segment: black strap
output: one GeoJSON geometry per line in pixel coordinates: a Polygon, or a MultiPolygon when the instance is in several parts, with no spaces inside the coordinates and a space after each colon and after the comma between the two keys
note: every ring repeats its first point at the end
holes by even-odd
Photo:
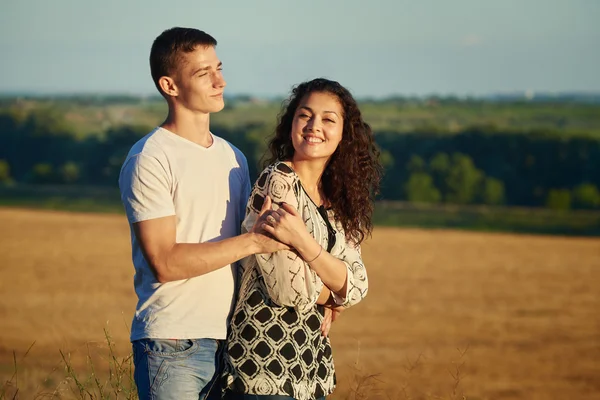
{"type": "Polygon", "coordinates": [[[319,206],[317,209],[319,213],[324,220],[326,224],[328,232],[328,241],[327,252],[331,252],[331,250],[335,244],[336,240],[336,232],[329,220],[327,213],[327,211],[323,205],[319,206]]]}

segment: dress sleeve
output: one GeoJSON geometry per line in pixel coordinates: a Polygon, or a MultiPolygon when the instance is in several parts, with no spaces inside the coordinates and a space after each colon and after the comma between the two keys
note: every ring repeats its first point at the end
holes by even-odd
{"type": "MultiPolygon", "coordinates": [[[[323,283],[317,275],[303,259],[294,251],[284,250],[269,254],[257,254],[250,257],[255,257],[257,263],[272,301],[279,305],[303,309],[315,304],[323,287],[323,283]]],[[[243,225],[244,231],[250,231],[256,220],[267,194],[270,196],[274,204],[273,208],[277,209],[279,203],[285,202],[298,209],[299,205],[299,182],[297,177],[289,167],[283,163],[278,163],[266,169],[259,177],[254,187],[247,206],[246,215],[243,225]]]]}
{"type": "Polygon", "coordinates": [[[366,269],[362,258],[360,246],[356,246],[348,241],[344,240],[343,245],[339,253],[332,254],[346,264],[347,274],[347,278],[346,293],[342,296],[336,294],[332,292],[333,299],[336,304],[347,308],[356,304],[366,297],[368,290],[368,279],[366,269]]]}

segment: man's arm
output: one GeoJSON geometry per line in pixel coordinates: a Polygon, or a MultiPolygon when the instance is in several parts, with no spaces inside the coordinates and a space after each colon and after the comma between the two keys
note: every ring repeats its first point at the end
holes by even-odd
{"type": "Polygon", "coordinates": [[[217,242],[195,243],[176,243],[176,216],[170,216],[142,221],[133,224],[133,229],[144,256],[152,269],[157,280],[162,283],[172,281],[186,279],[205,274],[223,267],[249,255],[257,253],[272,253],[289,247],[265,235],[259,230],[264,212],[271,208],[271,200],[267,197],[264,203],[259,217],[251,232],[217,242]]]}

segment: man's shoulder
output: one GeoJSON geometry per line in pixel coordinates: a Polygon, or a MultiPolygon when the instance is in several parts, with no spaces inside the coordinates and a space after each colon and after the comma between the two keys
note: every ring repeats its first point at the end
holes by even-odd
{"type": "Polygon", "coordinates": [[[157,163],[164,166],[171,164],[172,160],[168,159],[173,157],[173,152],[168,150],[169,147],[168,140],[165,136],[160,127],[158,127],[137,141],[130,149],[124,161],[123,166],[134,163],[134,164],[148,162],[153,163],[157,163]]]}
{"type": "Polygon", "coordinates": [[[125,159],[121,168],[120,176],[134,174],[140,171],[140,169],[147,170],[167,170],[170,163],[168,159],[168,155],[161,143],[160,132],[160,128],[157,128],[152,131],[137,141],[130,149],[125,159]]]}
{"type": "Polygon", "coordinates": [[[139,154],[150,155],[150,156],[163,153],[161,146],[161,141],[163,140],[161,134],[161,128],[157,127],[133,144],[129,152],[128,157],[134,156],[139,154]]]}
{"type": "Polygon", "coordinates": [[[212,134],[215,141],[221,145],[225,151],[230,152],[233,156],[240,164],[247,165],[247,161],[246,157],[242,151],[237,147],[227,140],[219,136],[212,134]]]}

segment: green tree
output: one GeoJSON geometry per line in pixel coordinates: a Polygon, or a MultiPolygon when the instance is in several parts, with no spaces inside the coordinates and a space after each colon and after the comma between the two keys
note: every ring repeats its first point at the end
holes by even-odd
{"type": "Polygon", "coordinates": [[[387,170],[392,168],[394,165],[395,161],[392,155],[389,151],[381,149],[380,148],[381,153],[380,154],[380,162],[383,167],[383,168],[387,170]]]}
{"type": "Polygon", "coordinates": [[[440,191],[441,197],[445,202],[448,193],[448,188],[447,183],[448,175],[450,171],[451,163],[449,155],[445,153],[437,153],[430,159],[429,164],[429,169],[431,173],[433,179],[433,183],[436,188],[440,191]]]}
{"type": "Polygon", "coordinates": [[[33,183],[40,183],[40,184],[53,182],[54,178],[54,173],[52,165],[48,163],[38,163],[33,166],[32,173],[32,179],[33,183]]]}
{"type": "Polygon", "coordinates": [[[0,160],[0,183],[4,183],[4,184],[12,182],[12,180],[10,174],[10,167],[7,161],[5,160],[0,160]]]}
{"type": "Polygon", "coordinates": [[[72,162],[68,162],[61,166],[60,171],[60,175],[63,183],[72,184],[78,181],[80,177],[80,168],[76,163],[72,162]]]}
{"type": "Polygon", "coordinates": [[[571,192],[567,189],[551,189],[548,194],[546,201],[546,207],[557,210],[567,210],[571,208],[571,203],[572,199],[571,192]]]}
{"type": "Polygon", "coordinates": [[[441,195],[438,189],[434,186],[432,177],[428,174],[423,172],[413,172],[410,176],[408,181],[405,186],[405,192],[407,199],[411,202],[432,203],[436,203],[440,201],[441,195]]]}
{"type": "Polygon", "coordinates": [[[503,182],[495,178],[485,177],[483,181],[482,194],[482,199],[483,204],[490,205],[499,205],[504,204],[505,200],[505,187],[503,182]]]}
{"type": "Polygon", "coordinates": [[[416,155],[412,155],[407,165],[407,170],[412,173],[422,172],[426,171],[425,170],[426,165],[425,162],[420,156],[416,155]]]}
{"type": "Polygon", "coordinates": [[[470,157],[460,153],[454,153],[452,157],[452,163],[446,181],[448,192],[446,199],[447,202],[457,204],[468,204],[473,203],[476,197],[479,186],[484,175],[481,170],[477,169],[470,157]]]}
{"type": "Polygon", "coordinates": [[[125,125],[108,129],[105,133],[103,140],[97,142],[96,138],[90,138],[85,147],[87,157],[82,164],[83,170],[81,175],[85,177],[87,182],[91,181],[95,183],[114,185],[117,181],[121,167],[131,146],[151,130],[151,128],[137,125],[125,125]]]}
{"type": "Polygon", "coordinates": [[[600,192],[596,186],[588,183],[584,183],[574,188],[573,193],[573,203],[574,207],[578,208],[587,209],[592,209],[600,207],[600,192]]]}

